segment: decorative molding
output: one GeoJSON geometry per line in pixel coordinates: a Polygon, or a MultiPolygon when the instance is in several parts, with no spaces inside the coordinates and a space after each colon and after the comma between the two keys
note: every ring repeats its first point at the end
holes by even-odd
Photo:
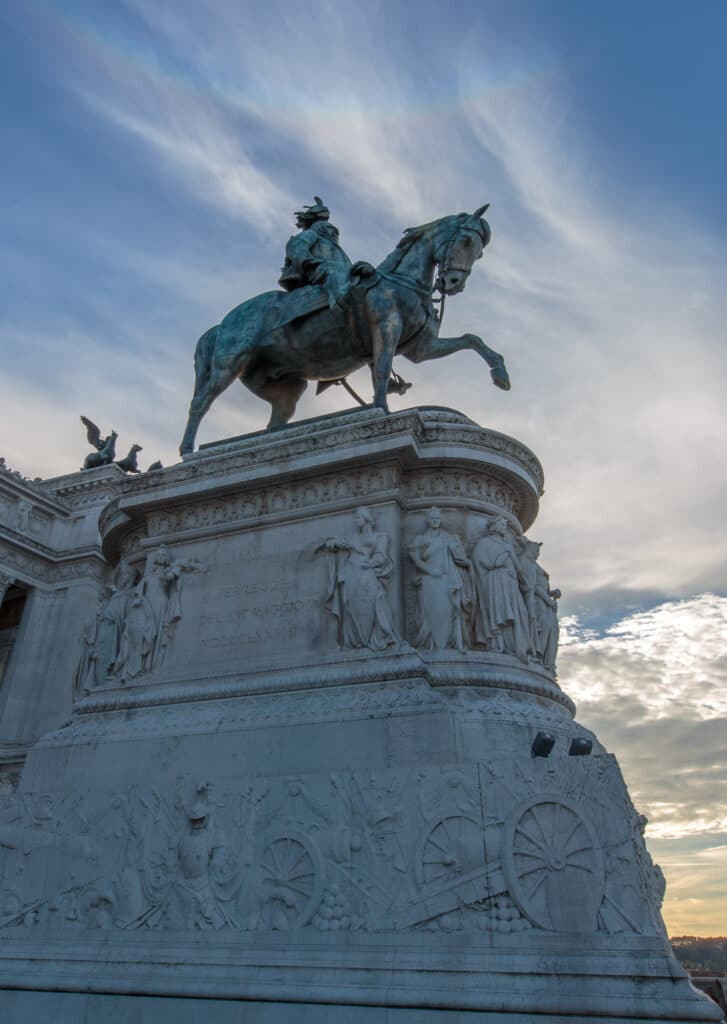
{"type": "Polygon", "coordinates": [[[518,521],[521,508],[521,497],[505,478],[505,474],[492,467],[478,473],[443,467],[439,469],[428,468],[410,471],[403,476],[402,491],[412,508],[414,502],[425,504],[444,498],[464,501],[469,509],[473,502],[479,503],[483,510],[505,512],[518,521]]]}
{"type": "Polygon", "coordinates": [[[299,482],[255,488],[244,492],[150,511],[144,526],[132,528],[135,519],[128,518],[120,509],[122,498],[117,498],[103,509],[99,518],[99,530],[104,537],[118,521],[123,534],[119,544],[119,554],[125,557],[160,540],[188,540],[209,535],[216,535],[250,525],[268,525],[282,518],[291,519],[318,511],[348,510],[354,502],[364,501],[368,504],[394,497],[410,509],[445,498],[452,503],[490,513],[503,511],[516,532],[520,531],[520,499],[516,492],[496,471],[478,474],[446,469],[405,472],[395,463],[379,465],[374,469],[351,469],[344,473],[313,476],[299,482]],[[130,548],[129,536],[136,538],[130,548]]]}
{"type": "Polygon", "coordinates": [[[489,454],[508,461],[531,483],[535,496],[542,493],[543,473],[540,463],[530,450],[513,438],[479,427],[466,417],[452,410],[415,408],[387,416],[377,410],[365,409],[358,412],[334,415],[328,422],[323,418],[290,425],[283,430],[243,437],[205,447],[185,458],[182,463],[152,474],[143,474],[120,481],[120,493],[125,496],[156,491],[177,484],[254,468],[263,465],[267,468],[299,458],[328,454],[357,445],[381,450],[382,442],[409,434],[424,447],[437,445],[462,446],[481,456],[489,454]]]}
{"type": "Polygon", "coordinates": [[[120,489],[126,479],[126,475],[115,463],[90,470],[76,472],[58,477],[48,479],[42,482],[43,489],[64,502],[69,509],[75,511],[102,505],[120,493],[120,489]]]}
{"type": "Polygon", "coordinates": [[[0,604],[1,604],[7,591],[15,582],[15,575],[12,573],[7,573],[0,568],[0,604]]]}
{"type": "Polygon", "coordinates": [[[69,582],[75,579],[91,578],[95,580],[101,580],[108,570],[108,566],[98,549],[82,549],[73,553],[51,554],[42,554],[26,543],[11,546],[9,543],[3,543],[0,536],[0,566],[10,567],[21,576],[34,583],[38,582],[49,585],[69,582]]]}
{"type": "Polygon", "coordinates": [[[46,515],[66,517],[70,512],[70,507],[63,499],[47,491],[42,481],[31,481],[0,466],[0,494],[4,499],[3,504],[9,504],[25,502],[31,504],[36,510],[41,508],[46,515]]]}
{"type": "Polygon", "coordinates": [[[217,674],[213,677],[152,683],[145,686],[130,686],[99,689],[77,701],[73,710],[79,714],[92,714],[134,708],[154,707],[188,702],[227,699],[232,697],[291,692],[310,689],[321,691],[332,687],[374,683],[382,681],[422,680],[433,687],[471,687],[505,689],[533,695],[561,705],[571,714],[576,713],[573,701],[535,665],[531,670],[516,666],[516,661],[505,656],[476,652],[469,652],[458,665],[427,661],[413,651],[398,654],[366,652],[361,654],[350,652],[346,660],[313,665],[300,669],[289,667],[246,675],[235,673],[217,674]]]}
{"type": "MultiPolygon", "coordinates": [[[[347,508],[353,500],[371,502],[386,496],[395,497],[401,473],[395,463],[372,468],[351,470],[342,474],[328,474],[290,483],[256,488],[232,495],[227,495],[151,511],[146,520],[145,539],[150,545],[155,539],[189,538],[224,532],[228,528],[236,529],[247,524],[264,525],[283,517],[306,514],[320,509],[347,508]]],[[[102,537],[120,512],[120,498],[103,509],[98,522],[102,537]]],[[[129,554],[127,533],[121,543],[125,557],[129,554]]],[[[141,533],[138,528],[133,535],[141,533]]]]}

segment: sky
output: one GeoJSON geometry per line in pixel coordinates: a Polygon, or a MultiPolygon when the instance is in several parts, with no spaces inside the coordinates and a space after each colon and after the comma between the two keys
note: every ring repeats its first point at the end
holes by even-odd
{"type": "MultiPolygon", "coordinates": [[[[724,128],[726,6],[721,2],[517,0],[277,3],[170,0],[30,0],[0,9],[2,157],[0,164],[0,454],[24,475],[46,477],[76,470],[87,453],[79,413],[119,432],[119,450],[141,443],[140,465],[174,463],[193,383],[192,358],[196,339],[241,300],[275,286],[295,210],[323,195],[351,258],[380,262],[408,226],[488,203],[492,241],[461,295],[447,301],[446,334],[477,333],[506,357],[513,391],[499,392],[473,352],[430,365],[394,364],[415,387],[391,406],[446,404],[531,446],[545,465],[546,491],[532,536],[544,542],[541,560],[564,595],[560,682],[578,704],[578,718],[617,754],[637,807],[649,817],[647,840],[668,879],[664,916],[671,934],[727,934],[727,538],[722,528],[727,498],[724,327],[727,311],[727,138],[724,128]]],[[[202,423],[201,443],[264,427],[269,407],[239,387],[223,394],[202,423]]],[[[347,407],[341,388],[316,398],[311,387],[299,406],[299,418],[347,407]]],[[[351,381],[364,394],[371,385],[362,372],[351,381]]]]}

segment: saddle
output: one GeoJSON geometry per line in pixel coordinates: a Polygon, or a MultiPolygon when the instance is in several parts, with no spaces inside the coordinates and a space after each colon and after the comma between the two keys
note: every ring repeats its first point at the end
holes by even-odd
{"type": "MultiPolygon", "coordinates": [[[[329,294],[324,286],[312,284],[299,287],[287,293],[279,308],[279,318],[274,328],[282,327],[294,321],[305,317],[330,306],[329,294]]],[[[380,275],[366,262],[357,262],[351,270],[349,287],[336,304],[343,308],[349,307],[356,293],[365,292],[380,280],[380,275]]]]}
{"type": "Polygon", "coordinates": [[[329,307],[329,299],[325,288],[319,285],[305,285],[287,293],[278,306],[279,318],[274,327],[281,327],[318,311],[329,307]]]}

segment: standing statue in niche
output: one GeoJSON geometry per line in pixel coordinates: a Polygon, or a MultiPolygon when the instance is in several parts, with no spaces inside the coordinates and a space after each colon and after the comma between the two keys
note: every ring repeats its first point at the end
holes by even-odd
{"type": "Polygon", "coordinates": [[[119,654],[112,672],[123,681],[160,667],[176,626],[182,615],[181,604],[182,576],[184,572],[202,571],[201,565],[195,560],[185,563],[176,563],[167,547],[163,545],[148,556],[143,576],[129,597],[119,654]]]}
{"type": "Polygon", "coordinates": [[[85,624],[81,640],[81,654],[75,671],[73,687],[74,693],[86,695],[97,686],[96,661],[96,643],[105,603],[110,596],[112,589],[108,584],[102,590],[97,609],[93,617],[85,624]]]}
{"type": "Polygon", "coordinates": [[[371,511],[360,507],[354,514],[354,521],[357,531],[356,537],[349,539],[327,538],[316,549],[326,551],[328,561],[327,572],[326,607],[337,623],[339,646],[351,648],[368,648],[376,652],[400,645],[401,641],[394,626],[386,587],[393,575],[394,565],[389,553],[389,539],[385,533],[376,531],[371,511]]]}
{"type": "Polygon", "coordinates": [[[527,611],[520,587],[527,590],[527,582],[520,566],[506,521],[500,516],[490,522],[488,532],[475,543],[470,556],[477,599],[474,618],[473,635],[474,644],[495,652],[512,655],[527,664],[531,645],[530,628],[527,611]]]}
{"type": "Polygon", "coordinates": [[[529,629],[529,653],[536,657],[538,649],[538,639],[535,592],[536,588],[538,567],[537,560],[542,544],[538,542],[531,541],[525,536],[516,537],[515,542],[521,576],[521,591],[527,614],[529,629]]]}
{"type": "Polygon", "coordinates": [[[100,625],[97,632],[95,666],[96,684],[99,685],[113,675],[114,669],[121,650],[121,644],[129,602],[138,573],[127,563],[121,562],[117,571],[115,587],[110,588],[107,599],[102,609],[100,625]]]}
{"type": "Polygon", "coordinates": [[[33,509],[31,504],[25,500],[21,500],[17,506],[16,519],[16,526],[17,530],[23,533],[27,533],[30,529],[30,517],[33,509]]]}
{"type": "Polygon", "coordinates": [[[113,676],[121,648],[121,641],[125,626],[129,602],[136,579],[136,572],[127,562],[121,562],[118,568],[114,584],[108,584],[103,587],[96,613],[84,628],[82,640],[82,653],[76,670],[74,688],[76,692],[87,693],[106,682],[113,676]]]}
{"type": "Polygon", "coordinates": [[[441,528],[441,511],[434,506],[427,514],[425,532],[415,537],[409,548],[409,556],[418,572],[412,579],[417,592],[415,647],[428,650],[452,648],[465,652],[469,640],[469,623],[473,601],[473,594],[469,571],[470,563],[458,535],[441,528]]]}
{"type": "Polygon", "coordinates": [[[535,598],[534,604],[536,633],[536,641],[535,648],[537,656],[541,659],[545,668],[554,672],[555,668],[559,636],[558,603],[562,593],[559,589],[551,589],[548,575],[540,565],[536,565],[535,598]]]}

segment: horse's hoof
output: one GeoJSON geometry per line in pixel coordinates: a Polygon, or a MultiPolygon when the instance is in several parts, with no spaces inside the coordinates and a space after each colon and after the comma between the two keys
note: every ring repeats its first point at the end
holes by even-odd
{"type": "Polygon", "coordinates": [[[512,388],[507,370],[503,367],[499,368],[493,368],[491,371],[491,377],[494,385],[503,390],[508,391],[512,388]]]}

